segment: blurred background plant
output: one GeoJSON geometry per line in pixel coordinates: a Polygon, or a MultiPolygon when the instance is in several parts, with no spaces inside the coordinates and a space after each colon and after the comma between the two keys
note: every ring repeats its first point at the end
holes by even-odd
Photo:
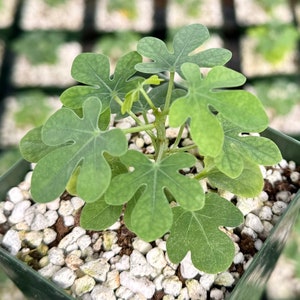
{"type": "Polygon", "coordinates": [[[62,45],[65,40],[64,33],[60,32],[52,32],[42,31],[36,30],[38,31],[27,32],[23,33],[18,39],[16,39],[12,45],[13,50],[17,53],[25,56],[29,60],[31,64],[36,65],[44,63],[51,64],[55,64],[58,59],[58,50],[60,45],[62,45]]]}

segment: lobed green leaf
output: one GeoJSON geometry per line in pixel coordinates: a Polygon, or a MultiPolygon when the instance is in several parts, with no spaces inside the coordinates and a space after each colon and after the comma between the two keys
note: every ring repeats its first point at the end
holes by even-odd
{"type": "Polygon", "coordinates": [[[238,177],[241,173],[244,167],[244,160],[246,159],[260,165],[273,165],[279,162],[282,158],[280,151],[276,144],[269,139],[260,136],[242,135],[244,131],[242,128],[228,121],[220,115],[218,117],[222,124],[225,135],[222,152],[213,159],[218,169],[229,177],[234,178],[238,177]]]}
{"type": "Polygon", "coordinates": [[[196,211],[188,211],[179,206],[172,209],[174,217],[173,224],[170,231],[170,235],[167,240],[167,252],[170,259],[173,263],[179,263],[186,255],[190,250],[192,261],[195,267],[204,272],[214,274],[224,271],[231,265],[235,252],[233,243],[229,237],[218,228],[221,226],[226,226],[235,227],[240,225],[243,221],[243,215],[232,203],[214,193],[207,193],[204,208],[196,211]]]}
{"type": "Polygon", "coordinates": [[[120,157],[122,163],[129,167],[133,167],[134,171],[116,176],[112,181],[105,195],[105,200],[108,204],[115,205],[119,205],[130,201],[139,190],[143,188],[141,195],[132,209],[131,216],[131,228],[143,239],[149,241],[153,240],[163,235],[170,229],[172,222],[172,213],[166,196],[164,192],[166,188],[174,197],[183,208],[190,210],[195,210],[203,207],[204,193],[198,181],[194,179],[186,177],[178,173],[179,169],[192,166],[195,162],[195,158],[191,155],[186,153],[178,153],[165,158],[159,162],[154,162],[138,151],[129,150],[126,154],[120,157]]]}
{"type": "Polygon", "coordinates": [[[101,131],[98,126],[98,120],[102,109],[102,105],[98,98],[92,97],[84,102],[83,107],[83,117],[81,118],[72,110],[67,108],[63,108],[59,110],[51,116],[43,127],[42,132],[42,140],[46,145],[58,147],[57,149],[49,153],[40,160],[34,170],[32,180],[32,195],[34,200],[38,202],[47,202],[55,199],[63,192],[71,176],[78,166],[80,166],[80,172],[78,176],[76,188],[77,194],[87,202],[95,201],[102,196],[110,183],[111,175],[111,168],[103,155],[105,151],[114,156],[122,156],[127,150],[127,141],[125,136],[120,129],[116,129],[105,131],[101,131]]]}
{"type": "Polygon", "coordinates": [[[218,66],[211,69],[207,76],[203,78],[197,65],[190,63],[185,63],[182,67],[183,74],[186,78],[188,85],[188,93],[186,96],[179,98],[172,103],[169,116],[170,127],[178,127],[191,118],[190,127],[190,131],[192,138],[199,148],[200,153],[205,156],[206,155],[214,157],[220,154],[223,146],[224,138],[224,134],[222,126],[216,115],[215,111],[222,113],[223,117],[231,122],[240,126],[248,131],[260,132],[266,128],[268,124],[268,118],[260,101],[254,95],[242,90],[224,90],[224,88],[240,86],[246,79],[242,74],[222,66],[218,66]]]}
{"type": "Polygon", "coordinates": [[[202,67],[210,67],[218,65],[222,65],[231,59],[231,52],[223,48],[206,50],[196,53],[192,53],[209,38],[209,33],[206,27],[200,24],[193,24],[184,27],[177,32],[173,41],[173,52],[169,51],[165,43],[159,39],[152,37],[145,37],[138,42],[137,51],[142,55],[152,60],[152,62],[147,62],[136,64],[136,70],[145,73],[151,73],[153,74],[167,71],[172,72],[176,72],[182,76],[181,65],[187,62],[194,63],[202,67]]]}
{"type": "MultiPolygon", "coordinates": [[[[209,172],[207,177],[211,185],[212,185],[218,188],[232,192],[234,194],[245,197],[254,197],[258,195],[262,191],[264,183],[263,177],[260,168],[257,164],[252,162],[248,160],[244,160],[243,165],[243,169],[240,175],[236,178],[232,178],[223,173],[217,169],[212,170],[214,171],[209,172]]],[[[212,159],[206,156],[205,160],[205,164],[209,170],[210,166],[215,164],[212,159]]]]}
{"type": "Polygon", "coordinates": [[[141,61],[141,56],[136,52],[133,51],[121,57],[118,61],[113,76],[110,75],[110,65],[109,58],[103,54],[87,53],[79,54],[74,60],[71,71],[72,77],[79,82],[86,84],[87,86],[75,86],[68,89],[62,93],[61,98],[62,103],[66,106],[74,109],[82,107],[83,102],[91,96],[95,96],[101,99],[103,110],[107,109],[110,105],[114,97],[117,96],[122,99],[125,97],[126,93],[135,88],[136,82],[142,80],[139,78],[131,78],[136,72],[134,66],[141,61]]]}

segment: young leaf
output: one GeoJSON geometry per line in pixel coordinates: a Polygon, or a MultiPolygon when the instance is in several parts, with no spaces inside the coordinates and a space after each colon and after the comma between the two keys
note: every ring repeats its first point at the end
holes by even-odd
{"type": "Polygon", "coordinates": [[[120,216],[122,211],[123,205],[115,206],[110,205],[106,203],[103,196],[98,200],[91,203],[86,203],[81,212],[80,219],[80,225],[84,228],[88,230],[105,230],[116,222],[120,216]]]}
{"type": "Polygon", "coordinates": [[[210,108],[212,108],[223,115],[227,119],[248,131],[260,132],[266,128],[268,124],[268,118],[260,101],[254,95],[242,90],[223,90],[223,88],[240,86],[245,80],[245,77],[241,74],[225,67],[219,66],[212,68],[207,77],[203,78],[197,65],[190,63],[185,63],[182,67],[183,74],[185,75],[189,87],[189,91],[187,95],[176,100],[172,104],[170,110],[170,126],[174,127],[178,127],[184,123],[188,118],[191,118],[190,129],[191,135],[195,143],[199,146],[199,150],[202,155],[208,155],[214,157],[218,155],[222,149],[224,138],[224,134],[220,122],[210,108]]]}
{"type": "Polygon", "coordinates": [[[79,118],[77,114],[70,109],[66,108],[62,108],[51,116],[43,127],[42,134],[42,139],[44,143],[50,146],[57,146],[58,148],[48,154],[40,160],[34,170],[32,180],[32,195],[34,200],[38,202],[47,202],[52,200],[59,196],[64,190],[71,176],[76,168],[80,165],[80,173],[78,176],[76,190],[78,195],[86,201],[91,202],[100,198],[107,188],[110,182],[111,176],[111,170],[109,165],[103,156],[104,151],[117,157],[123,155],[127,149],[127,141],[125,136],[120,129],[115,129],[108,131],[101,131],[98,127],[98,120],[102,107],[100,100],[92,96],[83,103],[83,117],[79,118]]]}
{"type": "Polygon", "coordinates": [[[191,53],[204,43],[209,37],[209,32],[205,26],[198,24],[193,24],[184,27],[176,33],[173,42],[173,52],[169,51],[165,43],[159,39],[152,37],[145,37],[138,42],[137,50],[140,54],[153,60],[152,62],[140,63],[136,65],[136,70],[145,73],[156,73],[168,71],[172,72],[176,72],[182,76],[182,73],[180,68],[183,63],[188,62],[194,63],[202,67],[210,67],[218,65],[222,65],[231,59],[231,52],[223,48],[205,50],[201,52],[191,55],[191,53]]]}
{"type": "MultiPolygon", "coordinates": [[[[209,172],[207,177],[209,181],[212,185],[217,187],[231,192],[237,195],[245,197],[254,197],[258,195],[262,191],[264,182],[262,174],[260,168],[257,164],[252,162],[248,160],[244,160],[243,166],[243,170],[239,176],[235,178],[231,178],[223,173],[217,169],[214,169],[214,171],[209,172]]],[[[205,165],[209,170],[211,165],[215,164],[212,159],[206,156],[205,161],[205,165]]]]}
{"type": "Polygon", "coordinates": [[[195,210],[203,207],[204,194],[199,182],[191,178],[186,177],[178,173],[179,169],[192,166],[195,162],[195,158],[191,155],[186,153],[178,153],[165,158],[159,162],[153,162],[138,151],[129,150],[124,156],[119,157],[122,163],[129,167],[133,167],[135,171],[128,173],[119,175],[112,179],[111,183],[105,195],[105,200],[108,204],[117,205],[130,201],[135,194],[140,188],[145,187],[141,195],[133,209],[131,216],[131,225],[135,232],[143,239],[149,241],[153,240],[161,236],[169,230],[172,223],[172,213],[166,196],[163,190],[168,189],[181,206],[189,210],[195,210]]]}
{"type": "Polygon", "coordinates": [[[24,159],[30,162],[34,162],[34,163],[38,162],[38,161],[49,153],[58,148],[55,146],[49,146],[44,143],[43,143],[41,134],[42,128],[42,126],[31,129],[21,140],[20,143],[20,151],[24,159]]]}
{"type": "Polygon", "coordinates": [[[243,169],[245,159],[249,160],[261,165],[273,165],[277,163],[282,159],[280,151],[275,143],[269,139],[260,136],[240,135],[245,130],[228,121],[219,115],[218,117],[222,124],[225,136],[222,152],[213,159],[218,169],[229,177],[234,178],[238,177],[241,173],[243,169]]]}
{"type": "Polygon", "coordinates": [[[81,108],[84,101],[91,96],[98,96],[101,100],[103,110],[109,107],[112,99],[117,96],[124,98],[125,94],[136,87],[136,81],[142,80],[139,78],[130,79],[136,72],[134,66],[141,61],[141,56],[136,52],[130,52],[120,58],[116,66],[113,76],[110,76],[110,65],[108,57],[102,54],[88,53],[79,54],[74,60],[71,71],[72,77],[76,80],[89,86],[75,86],[68,89],[62,93],[61,98],[62,103],[66,106],[74,109],[81,108]]]}
{"type": "Polygon", "coordinates": [[[173,207],[174,220],[170,231],[170,235],[167,241],[167,252],[170,259],[173,263],[179,263],[184,258],[188,251],[191,251],[191,256],[194,266],[200,270],[207,273],[214,274],[226,270],[230,265],[234,257],[234,245],[230,238],[218,228],[221,226],[226,226],[235,227],[239,225],[243,222],[243,215],[232,203],[214,193],[207,194],[204,207],[200,210],[194,211],[189,211],[185,210],[181,207],[173,207]]]}

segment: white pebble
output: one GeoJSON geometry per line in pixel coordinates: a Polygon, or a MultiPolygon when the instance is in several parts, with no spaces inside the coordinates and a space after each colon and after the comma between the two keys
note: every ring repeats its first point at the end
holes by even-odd
{"type": "Polygon", "coordinates": [[[81,267],[80,265],[80,269],[83,273],[93,277],[96,281],[103,282],[107,279],[106,278],[108,272],[110,268],[110,266],[105,259],[100,258],[100,259],[89,261],[84,264],[81,267]]]}
{"type": "Polygon", "coordinates": [[[53,282],[62,288],[65,289],[69,288],[74,282],[76,278],[75,272],[66,267],[63,267],[63,268],[57,271],[52,277],[53,282]]]}
{"type": "Polygon", "coordinates": [[[210,299],[213,300],[223,300],[224,298],[224,294],[222,290],[221,289],[213,288],[210,292],[210,299]]]}
{"type": "Polygon", "coordinates": [[[176,275],[165,278],[162,282],[162,286],[164,290],[165,293],[171,295],[175,296],[175,297],[179,295],[182,287],[182,283],[176,275]]]}
{"type": "Polygon", "coordinates": [[[128,255],[123,255],[120,259],[115,265],[117,270],[120,271],[129,270],[130,266],[130,260],[128,255]]]}
{"type": "Polygon", "coordinates": [[[259,251],[261,248],[263,244],[262,240],[258,239],[257,239],[254,243],[255,248],[259,251]]]}
{"type": "Polygon", "coordinates": [[[296,163],[294,161],[290,161],[288,164],[288,166],[292,171],[296,169],[296,163]]]}
{"type": "Polygon", "coordinates": [[[212,274],[208,274],[204,273],[200,278],[200,282],[201,284],[207,291],[210,290],[210,289],[214,282],[216,275],[212,274]]]}
{"type": "Polygon", "coordinates": [[[73,252],[67,255],[65,259],[65,262],[67,266],[68,267],[72,270],[75,271],[84,263],[82,259],[76,254],[73,253],[76,251],[73,251],[73,252]]]}
{"type": "Polygon", "coordinates": [[[227,271],[226,271],[217,275],[216,279],[215,280],[215,284],[228,287],[232,286],[235,280],[231,273],[227,271]]]}
{"type": "Polygon", "coordinates": [[[64,226],[69,227],[73,226],[75,224],[75,220],[73,216],[72,215],[68,215],[63,217],[64,226]]]}
{"type": "Polygon", "coordinates": [[[59,209],[60,203],[60,198],[58,198],[52,201],[47,203],[46,205],[49,210],[53,210],[54,211],[59,209]]]}
{"type": "Polygon", "coordinates": [[[5,234],[3,237],[2,241],[2,245],[13,255],[15,256],[19,251],[21,248],[21,240],[19,236],[18,232],[12,229],[9,229],[5,234]]]}
{"type": "Polygon", "coordinates": [[[145,298],[149,299],[153,299],[152,298],[155,292],[155,284],[145,277],[140,277],[140,278],[133,276],[130,272],[126,271],[123,271],[120,275],[120,284],[125,287],[129,289],[133,292],[142,294],[145,298]]]}
{"type": "Polygon", "coordinates": [[[74,210],[74,208],[70,200],[64,200],[60,202],[60,206],[58,210],[58,213],[62,216],[67,216],[72,214],[74,210]]]}
{"type": "Polygon", "coordinates": [[[65,264],[65,260],[64,253],[63,249],[62,249],[55,247],[51,247],[48,252],[49,262],[55,265],[62,266],[65,264]]]}
{"type": "Polygon", "coordinates": [[[39,231],[30,231],[25,234],[25,239],[29,246],[33,247],[37,247],[42,243],[43,239],[43,233],[39,231]]]}
{"type": "Polygon", "coordinates": [[[68,234],[59,242],[58,247],[64,249],[69,245],[75,243],[79,237],[80,237],[86,233],[86,230],[78,226],[76,227],[74,227],[72,231],[68,234]]]}
{"type": "Polygon", "coordinates": [[[14,203],[10,201],[5,201],[4,206],[3,204],[3,208],[4,212],[8,212],[12,211],[14,207],[14,203]]]}
{"type": "Polygon", "coordinates": [[[92,291],[91,294],[92,300],[103,300],[101,299],[110,300],[115,300],[116,298],[114,294],[114,291],[105,286],[101,285],[96,285],[92,291]]]}
{"type": "Polygon", "coordinates": [[[259,217],[262,221],[263,220],[271,221],[273,216],[272,210],[269,206],[266,206],[262,207],[262,208],[259,213],[259,217]]]}
{"type": "Polygon", "coordinates": [[[42,230],[48,227],[49,225],[48,219],[42,214],[41,213],[37,213],[39,214],[35,215],[30,226],[31,230],[35,230],[37,231],[42,230]]]}
{"type": "Polygon", "coordinates": [[[137,237],[138,238],[135,238],[132,244],[133,248],[143,254],[145,254],[150,251],[151,248],[152,250],[152,247],[150,243],[144,241],[137,237]]]}
{"type": "Polygon", "coordinates": [[[186,279],[190,279],[195,277],[199,272],[199,271],[193,264],[191,259],[191,255],[190,250],[181,262],[180,265],[180,271],[182,276],[186,279]]]}
{"type": "Polygon", "coordinates": [[[45,228],[43,232],[43,242],[47,245],[51,243],[55,240],[57,236],[57,232],[51,228],[45,228]]]}
{"type": "Polygon", "coordinates": [[[31,204],[32,203],[28,200],[22,200],[24,201],[17,202],[14,207],[11,214],[8,219],[12,224],[15,224],[20,222],[24,220],[25,212],[30,206],[31,204]]]}
{"type": "Polygon", "coordinates": [[[287,207],[287,203],[286,203],[282,201],[276,201],[273,206],[272,209],[273,213],[279,216],[285,211],[287,207]]]}
{"type": "Polygon", "coordinates": [[[115,295],[119,298],[117,299],[133,299],[130,297],[133,297],[134,293],[129,289],[123,286],[121,286],[115,291],[115,295]]]}
{"type": "Polygon", "coordinates": [[[14,187],[10,189],[7,194],[10,201],[16,204],[17,203],[23,200],[24,200],[24,196],[21,189],[18,187],[14,187]]]}
{"type": "Polygon", "coordinates": [[[251,237],[255,240],[257,238],[257,234],[252,228],[245,226],[244,226],[241,232],[241,234],[243,234],[247,235],[251,237]]]}
{"type": "Polygon", "coordinates": [[[38,273],[42,275],[43,277],[47,278],[51,278],[61,267],[57,265],[55,265],[51,263],[48,264],[42,268],[38,270],[38,273]]]}
{"type": "Polygon", "coordinates": [[[277,201],[290,202],[291,198],[291,192],[289,191],[281,191],[276,194],[276,199],[277,201]]]}
{"type": "Polygon", "coordinates": [[[76,294],[74,295],[80,296],[91,291],[94,287],[96,283],[94,279],[91,277],[87,275],[84,276],[75,280],[73,285],[72,286],[72,291],[76,294]]]}
{"type": "Polygon", "coordinates": [[[233,260],[234,264],[239,264],[244,262],[244,256],[242,252],[238,252],[235,256],[233,260]]]}
{"type": "Polygon", "coordinates": [[[245,225],[248,227],[249,227],[255,231],[255,232],[259,233],[263,231],[264,229],[263,225],[259,217],[252,213],[249,213],[246,217],[245,221],[245,225]]]}
{"type": "Polygon", "coordinates": [[[296,171],[292,172],[291,171],[290,177],[292,182],[297,183],[300,178],[300,173],[298,172],[294,172],[296,171]]]}
{"type": "Polygon", "coordinates": [[[107,273],[107,278],[105,282],[104,281],[104,285],[112,290],[113,290],[117,289],[120,285],[120,276],[118,271],[117,270],[113,270],[107,273]]]}
{"type": "Polygon", "coordinates": [[[133,250],[130,256],[130,271],[133,276],[141,277],[144,276],[148,276],[154,271],[152,266],[148,263],[145,257],[139,251],[135,250],[133,250]]]}
{"type": "Polygon", "coordinates": [[[280,171],[274,170],[272,174],[267,176],[268,181],[273,185],[277,182],[282,180],[282,177],[280,171]]]}
{"type": "Polygon", "coordinates": [[[190,299],[194,300],[199,299],[206,299],[207,292],[203,286],[197,280],[193,279],[190,279],[185,282],[188,292],[190,299]]]}
{"type": "Polygon", "coordinates": [[[166,266],[167,262],[165,258],[163,250],[157,247],[154,247],[156,248],[152,248],[147,254],[146,257],[149,264],[153,267],[160,270],[164,268],[166,266]]]}
{"type": "Polygon", "coordinates": [[[76,197],[72,197],[71,200],[70,200],[75,210],[77,210],[84,206],[85,202],[84,200],[79,197],[75,196],[76,197]]]}
{"type": "Polygon", "coordinates": [[[82,251],[88,247],[91,243],[91,237],[88,235],[84,235],[80,237],[79,237],[77,241],[77,244],[82,251]]]}
{"type": "Polygon", "coordinates": [[[58,214],[57,211],[52,210],[48,210],[50,211],[47,211],[44,215],[47,220],[48,224],[48,227],[50,227],[55,224],[58,218],[58,214]]]}

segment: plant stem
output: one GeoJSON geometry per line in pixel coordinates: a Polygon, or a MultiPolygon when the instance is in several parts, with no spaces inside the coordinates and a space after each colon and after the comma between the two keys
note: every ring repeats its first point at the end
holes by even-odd
{"type": "Polygon", "coordinates": [[[140,90],[140,91],[145,98],[149,105],[153,111],[157,111],[157,110],[156,106],[155,106],[150,98],[146,92],[142,87],[140,90]]]}
{"type": "Polygon", "coordinates": [[[125,134],[130,133],[134,133],[144,131],[150,130],[156,127],[155,126],[154,124],[144,124],[144,125],[133,127],[126,129],[122,129],[122,130],[125,134]]]}
{"type": "Polygon", "coordinates": [[[168,150],[168,154],[169,153],[184,152],[197,148],[197,145],[193,144],[191,145],[189,145],[184,147],[178,148],[173,148],[172,146],[172,148],[168,150]]]}
{"type": "Polygon", "coordinates": [[[181,140],[183,131],[185,127],[185,124],[182,124],[180,128],[175,141],[171,148],[172,149],[173,149],[177,148],[180,141],[181,140]]]}
{"type": "Polygon", "coordinates": [[[172,93],[174,82],[175,72],[170,72],[170,76],[169,80],[167,93],[166,98],[165,105],[163,111],[166,115],[167,114],[171,103],[171,99],[172,93]]]}

